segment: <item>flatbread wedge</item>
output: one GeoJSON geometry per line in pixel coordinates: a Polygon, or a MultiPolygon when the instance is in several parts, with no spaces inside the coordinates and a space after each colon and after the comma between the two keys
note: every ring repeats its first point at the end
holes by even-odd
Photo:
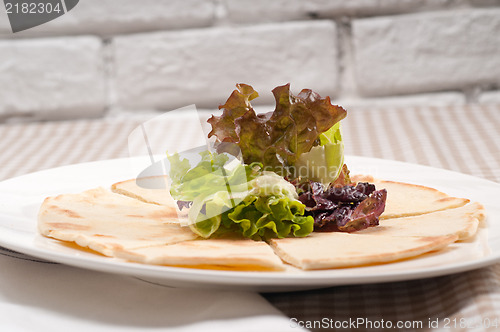
{"type": "Polygon", "coordinates": [[[177,214],[172,208],[145,203],[138,200],[114,193],[101,187],[76,194],[66,194],[46,198],[40,208],[38,218],[38,228],[42,235],[64,241],[74,242],[80,246],[88,248],[107,256],[113,256],[116,249],[131,249],[150,246],[169,244],[197,239],[197,236],[189,228],[180,226],[177,222],[177,214]]]}
{"type": "Polygon", "coordinates": [[[168,176],[152,176],[138,179],[131,179],[112,184],[111,189],[113,192],[134,198],[148,203],[175,207],[176,205],[168,190],[168,176]]]}
{"type": "Polygon", "coordinates": [[[330,233],[313,233],[303,238],[271,239],[270,244],[278,255],[286,262],[304,270],[309,270],[342,268],[385,263],[415,257],[428,252],[439,250],[456,241],[458,237],[455,235],[428,237],[404,236],[394,236],[332,232],[330,233]]]}
{"type": "Polygon", "coordinates": [[[116,257],[147,264],[202,268],[218,269],[255,270],[283,270],[285,265],[282,262],[274,253],[272,249],[263,241],[255,241],[248,239],[202,239],[194,241],[189,241],[171,245],[155,246],[125,250],[115,250],[116,257]]]}
{"type": "Polygon", "coordinates": [[[350,179],[355,182],[369,182],[375,184],[377,189],[386,189],[388,193],[384,212],[380,217],[381,220],[386,219],[413,216],[460,207],[470,202],[469,199],[454,197],[448,195],[433,188],[414,184],[376,179],[368,175],[355,175],[350,179]]]}
{"type": "Polygon", "coordinates": [[[459,240],[467,240],[475,235],[480,224],[485,218],[485,208],[480,204],[476,202],[459,207],[415,216],[404,217],[380,220],[379,225],[356,232],[356,234],[364,234],[398,236],[438,236],[457,235],[459,240]]]}

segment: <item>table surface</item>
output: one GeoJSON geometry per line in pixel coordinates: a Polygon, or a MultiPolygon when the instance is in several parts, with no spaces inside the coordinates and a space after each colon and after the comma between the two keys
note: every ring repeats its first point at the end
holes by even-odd
{"type": "MultiPolygon", "coordinates": [[[[350,108],[348,116],[342,123],[346,154],[397,160],[452,170],[500,182],[500,105],[476,106],[398,107],[394,106],[356,107],[350,108]]],[[[474,326],[481,330],[485,321],[500,320],[500,264],[464,273],[434,278],[392,283],[343,286],[311,291],[262,294],[269,302],[288,316],[301,321],[317,321],[327,318],[344,321],[360,318],[377,322],[381,320],[396,322],[425,321],[424,327],[436,319],[450,321],[450,330],[471,330],[466,327],[474,326]]],[[[39,123],[9,124],[0,125],[0,180],[40,170],[64,165],[129,156],[128,136],[150,116],[140,116],[39,123]]],[[[177,142],[179,137],[194,128],[172,128],[160,134],[161,138],[177,142]]],[[[24,260],[26,264],[36,264],[25,257],[0,247],[0,254],[24,260]]]]}

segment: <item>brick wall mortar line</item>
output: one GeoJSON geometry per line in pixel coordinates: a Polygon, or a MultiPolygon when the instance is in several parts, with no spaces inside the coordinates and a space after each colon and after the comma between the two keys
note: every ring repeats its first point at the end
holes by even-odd
{"type": "Polygon", "coordinates": [[[338,54],[339,72],[339,83],[338,81],[339,91],[336,97],[345,98],[357,98],[358,96],[354,72],[353,59],[354,61],[353,52],[351,24],[351,19],[348,17],[344,17],[336,21],[337,27],[338,48],[339,48],[338,54]]]}

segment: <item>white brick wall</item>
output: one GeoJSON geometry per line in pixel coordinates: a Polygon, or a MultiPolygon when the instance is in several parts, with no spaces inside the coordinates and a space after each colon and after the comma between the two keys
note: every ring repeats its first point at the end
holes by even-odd
{"type": "MultiPolygon", "coordinates": [[[[202,0],[81,0],[74,9],[67,14],[47,23],[35,28],[16,33],[15,37],[47,36],[73,34],[93,34],[101,36],[168,29],[174,29],[209,26],[214,22],[214,2],[202,0]]],[[[13,37],[8,21],[0,16],[0,36],[7,37],[13,37]]],[[[5,15],[4,11],[0,15],[5,15]]]]}
{"type": "Polygon", "coordinates": [[[12,115],[36,119],[43,118],[64,118],[80,116],[88,117],[102,115],[105,109],[105,100],[106,96],[101,41],[94,37],[75,37],[71,38],[54,38],[31,40],[0,40],[0,117],[4,118],[12,115]]]}
{"type": "Polygon", "coordinates": [[[497,103],[500,90],[500,0],[308,0],[82,0],[71,12],[44,25],[16,34],[11,33],[6,13],[0,9],[0,122],[12,117],[44,119],[98,116],[108,114],[139,112],[143,110],[166,110],[193,104],[201,108],[213,109],[225,101],[238,81],[252,84],[261,94],[260,103],[272,103],[271,88],[289,82],[296,93],[303,88],[310,88],[347,105],[392,104],[416,104],[497,103]]]}
{"type": "Polygon", "coordinates": [[[449,105],[465,105],[467,102],[463,93],[455,92],[447,92],[443,93],[436,93],[420,94],[400,96],[381,97],[373,98],[342,98],[334,101],[348,110],[351,107],[361,107],[380,106],[378,107],[387,106],[391,106],[404,107],[410,105],[444,106],[449,105]]]}
{"type": "Polygon", "coordinates": [[[479,99],[479,102],[483,104],[491,104],[495,103],[496,104],[500,104],[500,91],[489,92],[489,91],[482,94],[479,99]]]}
{"type": "Polygon", "coordinates": [[[331,21],[316,21],[314,22],[264,25],[236,28],[226,27],[198,30],[118,37],[113,40],[115,70],[113,80],[117,95],[117,105],[124,108],[139,108],[148,107],[164,109],[174,108],[194,103],[199,107],[209,107],[214,108],[225,101],[237,83],[249,83],[261,94],[260,101],[272,102],[271,88],[290,82],[293,90],[297,92],[306,87],[311,88],[325,95],[336,95],[338,79],[337,50],[337,38],[335,26],[331,21]]]}
{"type": "Polygon", "coordinates": [[[355,51],[355,70],[359,89],[362,95],[373,96],[413,93],[454,89],[463,89],[473,85],[500,84],[500,9],[477,9],[473,10],[448,11],[392,17],[362,19],[353,21],[353,40],[355,51]]]}
{"type": "Polygon", "coordinates": [[[416,10],[423,10],[431,8],[438,8],[444,5],[447,0],[436,0],[432,1],[418,0],[385,0],[381,1],[367,0],[350,0],[346,1],[340,0],[275,0],[271,1],[265,0],[224,0],[227,7],[228,15],[231,21],[238,24],[245,23],[265,22],[295,20],[302,20],[314,17],[324,18],[339,17],[346,15],[352,16],[359,15],[363,16],[368,15],[382,15],[391,14],[416,10]]]}

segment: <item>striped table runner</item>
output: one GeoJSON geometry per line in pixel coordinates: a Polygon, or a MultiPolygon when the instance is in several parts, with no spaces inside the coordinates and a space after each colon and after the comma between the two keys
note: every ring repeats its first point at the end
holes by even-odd
{"type": "MultiPolygon", "coordinates": [[[[409,326],[413,323],[413,329],[427,329],[438,319],[441,326],[448,321],[449,330],[482,331],[485,324],[496,322],[500,330],[500,264],[491,267],[456,275],[404,282],[337,287],[314,291],[264,294],[265,298],[298,323],[316,324],[314,330],[342,323],[342,330],[356,330],[345,324],[357,319],[364,319],[372,324],[366,326],[368,330],[382,330],[381,321],[396,323],[401,322],[409,326]]],[[[342,122],[347,154],[404,161],[448,169],[500,182],[500,105],[486,106],[454,106],[429,108],[417,107],[398,107],[350,108],[348,117],[342,122]]],[[[39,170],[70,164],[128,156],[127,137],[146,119],[141,117],[123,118],[20,124],[0,125],[0,180],[39,170]]],[[[156,138],[175,142],[184,133],[189,132],[189,128],[170,128],[156,138]]],[[[0,253],[15,256],[23,256],[0,248],[0,253]]]]}

